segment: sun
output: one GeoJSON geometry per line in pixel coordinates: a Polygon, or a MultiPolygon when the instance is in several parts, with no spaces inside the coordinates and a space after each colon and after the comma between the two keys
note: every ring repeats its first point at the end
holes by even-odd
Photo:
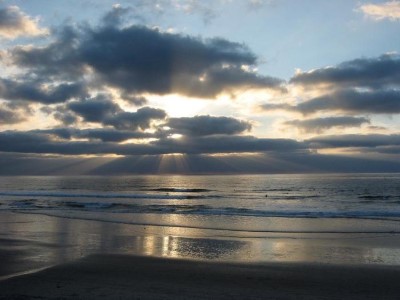
{"type": "Polygon", "coordinates": [[[145,97],[150,100],[153,105],[160,108],[165,110],[170,117],[184,117],[193,116],[197,115],[204,114],[205,110],[210,103],[209,103],[203,99],[191,98],[175,94],[168,95],[161,96],[157,95],[150,95],[145,97]]]}

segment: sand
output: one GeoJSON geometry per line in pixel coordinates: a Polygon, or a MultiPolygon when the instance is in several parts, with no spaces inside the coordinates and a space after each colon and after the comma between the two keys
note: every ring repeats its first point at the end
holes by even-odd
{"type": "Polygon", "coordinates": [[[0,282],[0,299],[195,299],[398,299],[400,294],[400,286],[397,281],[400,276],[400,268],[387,266],[351,266],[273,263],[269,264],[235,264],[166,259],[123,255],[92,255],[82,259],[50,268],[39,272],[11,278],[0,282]]]}
{"type": "Polygon", "coordinates": [[[400,240],[397,234],[325,234],[321,235],[307,234],[269,234],[258,237],[221,236],[221,232],[165,227],[138,226],[25,214],[2,212],[0,216],[0,299],[399,299],[400,289],[398,282],[400,275],[400,240]]]}

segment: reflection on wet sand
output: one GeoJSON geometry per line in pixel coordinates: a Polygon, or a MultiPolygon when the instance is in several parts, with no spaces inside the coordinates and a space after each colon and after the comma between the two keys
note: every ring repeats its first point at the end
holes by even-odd
{"type": "MultiPolygon", "coordinates": [[[[397,235],[370,235],[366,234],[350,235],[304,235],[295,234],[278,236],[274,233],[260,238],[250,237],[219,237],[216,230],[213,235],[207,230],[172,227],[164,227],[128,225],[103,222],[70,219],[30,214],[15,214],[2,211],[0,221],[0,255],[4,258],[0,267],[0,276],[66,262],[92,254],[101,253],[119,253],[160,257],[241,262],[298,262],[363,264],[368,263],[400,264],[400,247],[397,235]]],[[[183,217],[175,214],[174,218],[183,217]]]]}

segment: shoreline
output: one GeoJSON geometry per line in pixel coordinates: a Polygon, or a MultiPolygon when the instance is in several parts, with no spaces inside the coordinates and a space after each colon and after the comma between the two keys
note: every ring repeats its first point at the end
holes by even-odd
{"type": "Polygon", "coordinates": [[[0,280],[0,300],[41,298],[48,299],[216,299],[375,299],[397,299],[400,294],[400,287],[397,280],[400,276],[400,241],[396,234],[270,234],[260,237],[221,236],[219,231],[161,226],[143,226],[30,214],[4,212],[0,213],[0,280]]]}
{"type": "Polygon", "coordinates": [[[51,299],[59,297],[66,299],[230,299],[242,299],[246,298],[257,299],[273,298],[282,299],[398,299],[400,288],[397,279],[400,275],[400,266],[393,267],[389,266],[356,265],[352,266],[342,265],[291,263],[267,263],[263,264],[210,262],[123,255],[100,254],[88,256],[75,261],[55,266],[39,272],[12,278],[0,282],[0,299],[21,299],[40,298],[51,299]]]}
{"type": "Polygon", "coordinates": [[[320,263],[354,265],[372,264],[377,265],[400,265],[400,240],[398,234],[388,233],[301,233],[276,232],[260,234],[245,233],[241,235],[233,234],[226,231],[183,227],[140,225],[125,224],[92,220],[64,218],[60,216],[48,216],[36,214],[14,213],[3,211],[0,214],[0,254],[2,261],[0,268],[0,277],[65,263],[93,254],[128,254],[149,257],[189,259],[203,261],[257,263],[261,264],[270,262],[285,263],[320,263]]]}

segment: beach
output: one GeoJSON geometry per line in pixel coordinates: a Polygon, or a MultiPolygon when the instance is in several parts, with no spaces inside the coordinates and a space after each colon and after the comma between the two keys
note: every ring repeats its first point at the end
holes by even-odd
{"type": "Polygon", "coordinates": [[[400,266],[393,262],[399,251],[397,234],[338,235],[324,236],[293,234],[289,236],[272,234],[268,237],[236,237],[220,236],[218,231],[211,233],[170,228],[119,224],[86,220],[78,220],[23,213],[1,212],[1,236],[0,299],[245,299],[397,299],[400,291],[397,279],[400,275],[400,266]]]}
{"type": "Polygon", "coordinates": [[[202,262],[121,255],[93,255],[74,262],[61,265],[36,273],[17,277],[0,282],[1,299],[397,299],[400,292],[398,281],[400,271],[399,267],[365,266],[314,265],[304,264],[235,264],[202,262]]]}
{"type": "Polygon", "coordinates": [[[400,275],[400,211],[398,207],[399,175],[366,174],[321,176],[301,175],[185,176],[69,177],[0,177],[0,299],[397,299],[400,291],[397,279],[400,275]]]}

